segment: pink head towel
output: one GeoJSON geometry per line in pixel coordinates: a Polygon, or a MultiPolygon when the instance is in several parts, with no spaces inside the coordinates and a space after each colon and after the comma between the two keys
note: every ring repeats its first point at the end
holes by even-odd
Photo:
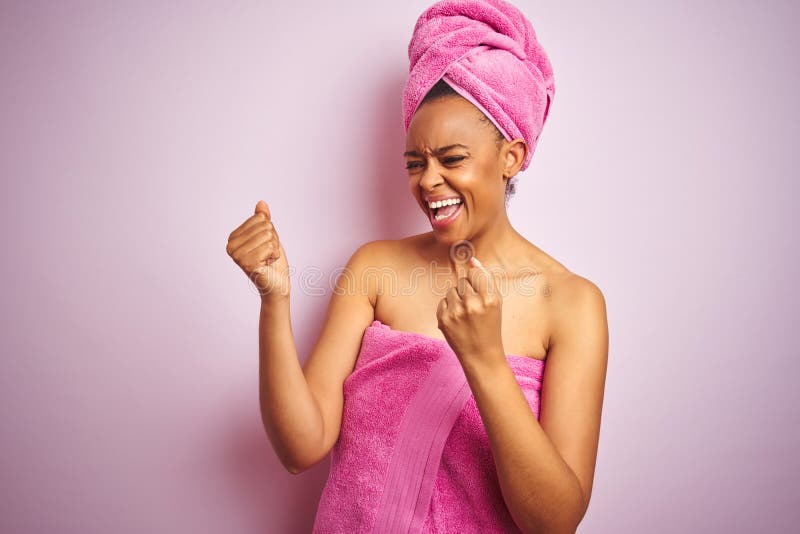
{"type": "Polygon", "coordinates": [[[406,134],[413,116],[426,93],[441,79],[485,114],[508,140],[523,138],[528,146],[528,153],[519,171],[525,170],[529,165],[548,114],[555,90],[552,68],[546,53],[538,41],[531,23],[516,7],[503,0],[441,0],[425,10],[417,20],[408,49],[410,68],[403,95],[403,115],[406,134]]]}

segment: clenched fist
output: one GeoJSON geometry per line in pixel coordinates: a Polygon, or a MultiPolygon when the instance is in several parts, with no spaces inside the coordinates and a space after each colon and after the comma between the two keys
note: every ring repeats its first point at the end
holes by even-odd
{"type": "Polygon", "coordinates": [[[284,250],[281,245],[266,202],[260,200],[256,206],[254,214],[246,220],[230,234],[226,249],[228,254],[255,285],[263,299],[289,297],[290,291],[289,268],[284,250]]]}

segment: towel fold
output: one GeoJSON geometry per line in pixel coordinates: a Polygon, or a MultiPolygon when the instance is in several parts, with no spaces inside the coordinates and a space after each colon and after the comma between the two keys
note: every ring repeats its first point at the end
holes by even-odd
{"type": "MultiPolygon", "coordinates": [[[[366,328],[354,370],[344,382],[344,405],[340,435],[331,452],[330,473],[322,493],[313,530],[314,534],[414,532],[447,533],[499,533],[520,532],[503,501],[489,440],[475,401],[457,357],[445,340],[410,332],[398,331],[376,320],[366,328]]],[[[544,361],[508,354],[507,360],[533,412],[538,420],[544,361]]]]}
{"type": "Polygon", "coordinates": [[[485,114],[508,140],[523,138],[529,146],[521,171],[525,170],[529,165],[548,115],[555,90],[552,66],[547,55],[538,40],[531,22],[513,5],[503,0],[442,0],[429,7],[418,18],[408,47],[409,73],[404,89],[402,110],[406,132],[421,101],[436,82],[442,79],[485,114]]]}

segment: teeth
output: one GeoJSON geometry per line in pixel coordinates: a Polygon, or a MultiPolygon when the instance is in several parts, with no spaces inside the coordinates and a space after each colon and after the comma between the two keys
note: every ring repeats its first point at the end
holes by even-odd
{"type": "Polygon", "coordinates": [[[430,202],[428,206],[432,209],[436,209],[445,206],[461,203],[463,201],[459,198],[454,198],[452,199],[447,199],[442,201],[430,202]]]}

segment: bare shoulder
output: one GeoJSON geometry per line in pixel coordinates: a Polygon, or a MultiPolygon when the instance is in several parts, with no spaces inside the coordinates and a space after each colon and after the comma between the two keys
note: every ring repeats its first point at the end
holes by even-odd
{"type": "Polygon", "coordinates": [[[391,247],[391,240],[379,239],[377,240],[373,240],[366,242],[359,246],[353,254],[354,257],[357,256],[364,261],[371,262],[385,254],[387,250],[391,247]]]}
{"type": "Polygon", "coordinates": [[[403,258],[407,258],[411,255],[420,250],[425,235],[421,234],[399,239],[381,239],[369,241],[360,246],[356,252],[361,257],[372,267],[381,267],[397,265],[403,258]]]}
{"type": "Polygon", "coordinates": [[[413,246],[411,242],[413,238],[393,239],[379,239],[366,242],[356,249],[356,253],[365,258],[370,260],[376,265],[382,264],[406,250],[413,246]]]}
{"type": "Polygon", "coordinates": [[[352,254],[348,262],[348,267],[354,270],[356,274],[360,274],[371,268],[384,266],[391,261],[397,247],[395,240],[381,239],[366,242],[359,246],[352,254]]]}
{"type": "Polygon", "coordinates": [[[605,296],[597,284],[585,277],[567,270],[551,276],[551,287],[550,291],[553,326],[551,337],[551,342],[557,343],[561,340],[578,335],[582,332],[602,337],[607,335],[607,316],[605,296]]]}
{"type": "Polygon", "coordinates": [[[568,270],[552,274],[551,275],[553,282],[553,292],[554,300],[561,306],[569,306],[574,305],[578,302],[594,301],[595,304],[604,303],[605,298],[600,288],[591,280],[568,270]]]}

